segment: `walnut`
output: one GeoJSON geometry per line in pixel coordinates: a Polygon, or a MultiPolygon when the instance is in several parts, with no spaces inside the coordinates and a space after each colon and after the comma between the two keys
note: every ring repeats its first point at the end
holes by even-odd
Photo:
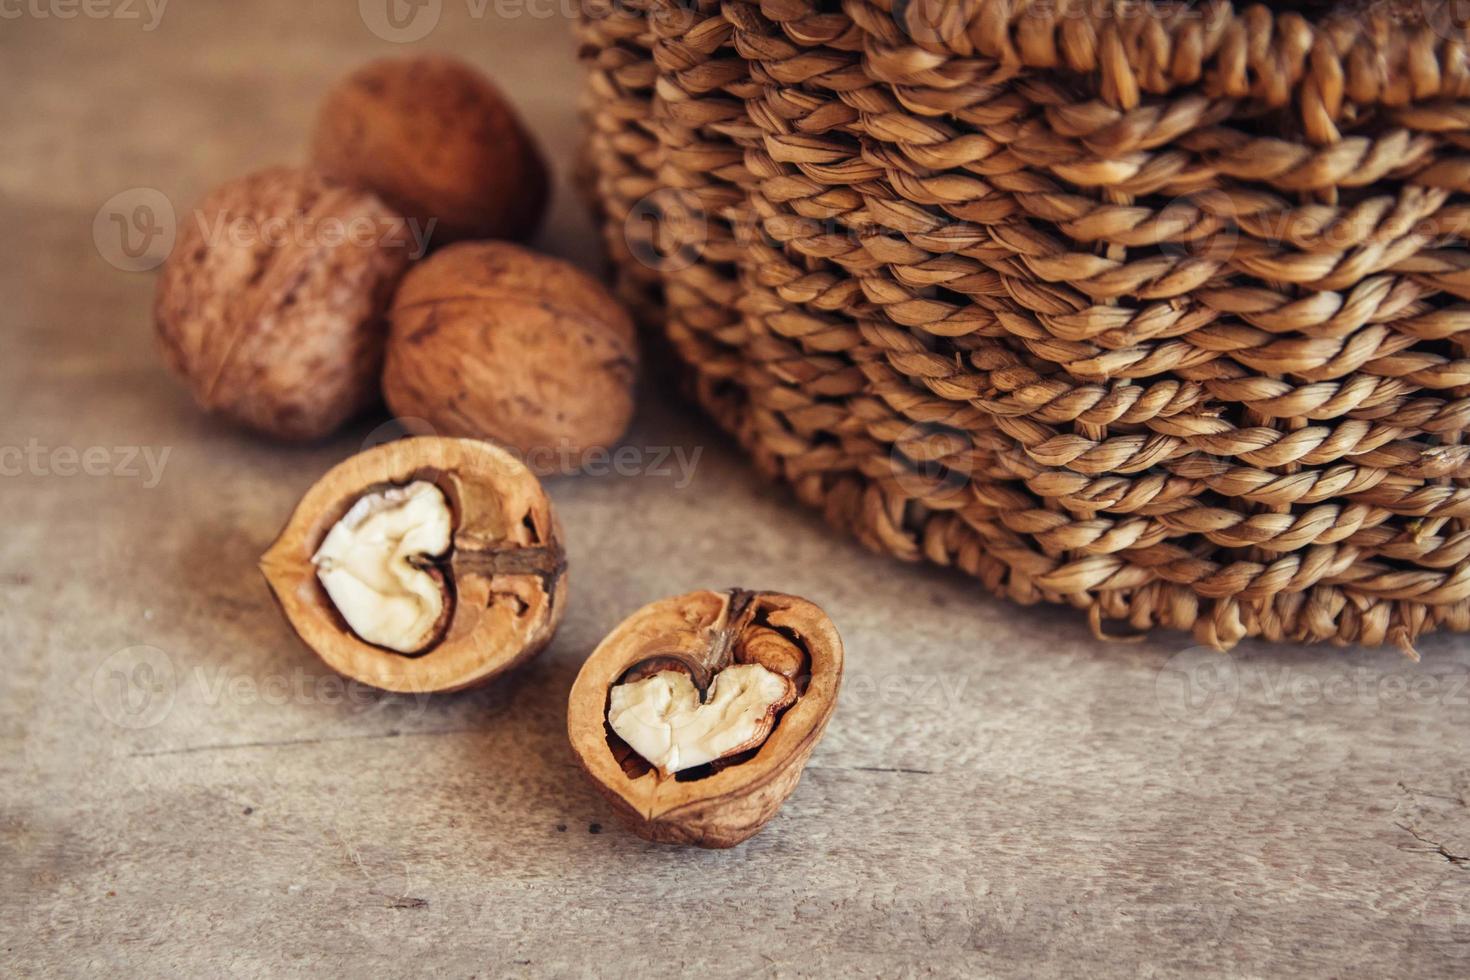
{"type": "Polygon", "coordinates": [[[391,206],[431,231],[435,245],[467,238],[526,239],[534,233],[546,209],[549,193],[548,174],[537,146],[499,90],[481,72],[445,55],[375,60],[346,77],[328,92],[319,112],[312,142],[312,163],[331,176],[378,193],[391,206]]]}
{"type": "Polygon", "coordinates": [[[638,354],[635,328],[627,313],[600,283],[567,263],[508,243],[460,243],[437,252],[405,275],[390,312],[391,327],[382,390],[392,411],[413,426],[416,420],[440,434],[491,438],[518,451],[534,471],[547,472],[578,462],[590,448],[611,446],[624,434],[633,413],[638,354]]]}
{"type": "Polygon", "coordinates": [[[204,408],[281,439],[306,440],[321,438],[376,401],[386,328],[385,312],[413,247],[402,219],[369,192],[333,184],[310,170],[273,167],[222,185],[206,196],[185,224],[156,285],[156,326],[167,362],[188,384],[196,401],[204,408]]]}
{"type": "Polygon", "coordinates": [[[537,479],[503,449],[477,440],[417,437],[381,445],[342,462],[306,493],[280,536],[261,560],[261,567],[290,624],[306,644],[337,671],[375,687],[400,692],[450,691],[482,683],[523,663],[546,646],[559,623],[565,603],[566,563],[557,520],[537,479]]]}
{"type": "Polygon", "coordinates": [[[702,591],[662,600],[635,612],[601,643],[585,663],[572,687],[568,716],[569,737],[580,763],[620,816],[640,836],[656,841],[728,848],[749,838],[769,821],[794,788],[835,707],[843,663],[842,642],[826,614],[807,600],[784,594],[736,589],[721,593],[702,591]]]}

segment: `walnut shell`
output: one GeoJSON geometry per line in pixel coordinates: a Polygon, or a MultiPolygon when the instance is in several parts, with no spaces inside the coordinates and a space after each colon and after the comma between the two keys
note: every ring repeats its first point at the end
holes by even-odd
{"type": "Polygon", "coordinates": [[[409,262],[412,243],[401,218],[369,192],[334,184],[313,171],[280,167],[260,171],[218,187],[204,198],[185,224],[156,284],[156,328],[168,365],[187,382],[198,405],[258,431],[290,441],[321,438],[376,401],[386,332],[385,312],[398,281],[409,262]]]}
{"type": "Polygon", "coordinates": [[[481,72],[445,55],[376,60],[351,73],[328,92],[319,112],[312,141],[312,160],[325,174],[374,191],[393,207],[431,232],[434,245],[470,238],[528,239],[535,232],[547,208],[550,182],[540,150],[502,94],[481,72]]]}
{"type": "Polygon", "coordinates": [[[566,564],[559,523],[538,479],[501,448],[477,440],[419,437],[384,444],[347,459],[324,475],[302,499],[280,536],[261,559],[261,568],[286,617],[301,639],[336,671],[379,689],[413,693],[457,690],[485,682],[529,660],[549,643],[561,619],[566,599],[566,564]],[[432,573],[445,589],[446,611],[432,644],[409,655],[366,642],[353,632],[321,581],[315,559],[328,534],[366,494],[419,481],[431,482],[443,495],[451,512],[450,549],[443,555],[410,557],[409,564],[432,573]]]}
{"type": "Polygon", "coordinates": [[[829,618],[812,602],[790,595],[734,589],[727,592],[700,591],[657,601],[635,612],[603,640],[581,668],[569,696],[568,735],[579,762],[621,818],[638,835],[652,841],[722,848],[737,845],[761,830],[795,788],[811,752],[823,733],[836,704],[843,666],[843,643],[829,618]],[[671,669],[687,673],[702,693],[728,665],[757,663],[795,682],[797,694],[758,746],[708,765],[665,777],[612,732],[609,722],[610,693],[615,686],[671,669]]]}
{"type": "Polygon", "coordinates": [[[406,274],[393,303],[382,390],[390,408],[411,426],[418,420],[440,434],[490,438],[518,451],[534,471],[549,472],[577,464],[589,449],[615,444],[626,430],[634,411],[638,353],[635,327],[626,312],[599,282],[567,263],[507,242],[459,243],[436,253],[406,274]]]}

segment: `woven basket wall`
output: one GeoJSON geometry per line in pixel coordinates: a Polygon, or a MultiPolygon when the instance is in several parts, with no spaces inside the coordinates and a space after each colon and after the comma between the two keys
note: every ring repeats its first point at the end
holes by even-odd
{"type": "Polygon", "coordinates": [[[1244,637],[1402,645],[1431,628],[1470,629],[1470,395],[1470,55],[1454,6],[1291,4],[1253,6],[1004,0],[691,1],[592,0],[579,26],[588,73],[589,176],[624,299],[672,342],[699,400],[766,470],[874,549],[960,568],[1014,601],[1070,603],[1110,635],[1159,627],[1192,629],[1198,641],[1225,649],[1244,637]]]}

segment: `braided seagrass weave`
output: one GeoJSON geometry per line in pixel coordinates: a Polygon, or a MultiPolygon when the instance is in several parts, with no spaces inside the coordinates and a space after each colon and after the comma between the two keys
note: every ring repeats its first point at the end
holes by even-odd
{"type": "Polygon", "coordinates": [[[766,470],[874,549],[960,568],[1005,597],[1084,607],[1098,630],[1192,629],[1198,641],[1225,649],[1244,637],[1401,645],[1434,628],[1470,629],[1470,407],[1470,43],[1455,4],[1295,2],[1237,9],[1226,3],[987,0],[590,0],[579,27],[588,68],[589,175],[625,299],[672,342],[699,400],[766,470]]]}

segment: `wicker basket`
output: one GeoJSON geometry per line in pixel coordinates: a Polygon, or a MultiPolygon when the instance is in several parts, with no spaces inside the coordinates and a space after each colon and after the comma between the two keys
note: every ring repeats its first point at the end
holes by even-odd
{"type": "Polygon", "coordinates": [[[589,168],[623,297],[671,341],[702,404],[801,499],[875,549],[961,568],[1008,598],[1085,607],[1100,634],[1178,627],[1221,649],[1245,637],[1410,645],[1425,630],[1470,628],[1470,383],[1470,65],[1465,24],[1453,5],[1291,3],[1237,10],[1228,4],[978,0],[712,1],[592,0],[579,26],[589,73],[589,168]]]}

